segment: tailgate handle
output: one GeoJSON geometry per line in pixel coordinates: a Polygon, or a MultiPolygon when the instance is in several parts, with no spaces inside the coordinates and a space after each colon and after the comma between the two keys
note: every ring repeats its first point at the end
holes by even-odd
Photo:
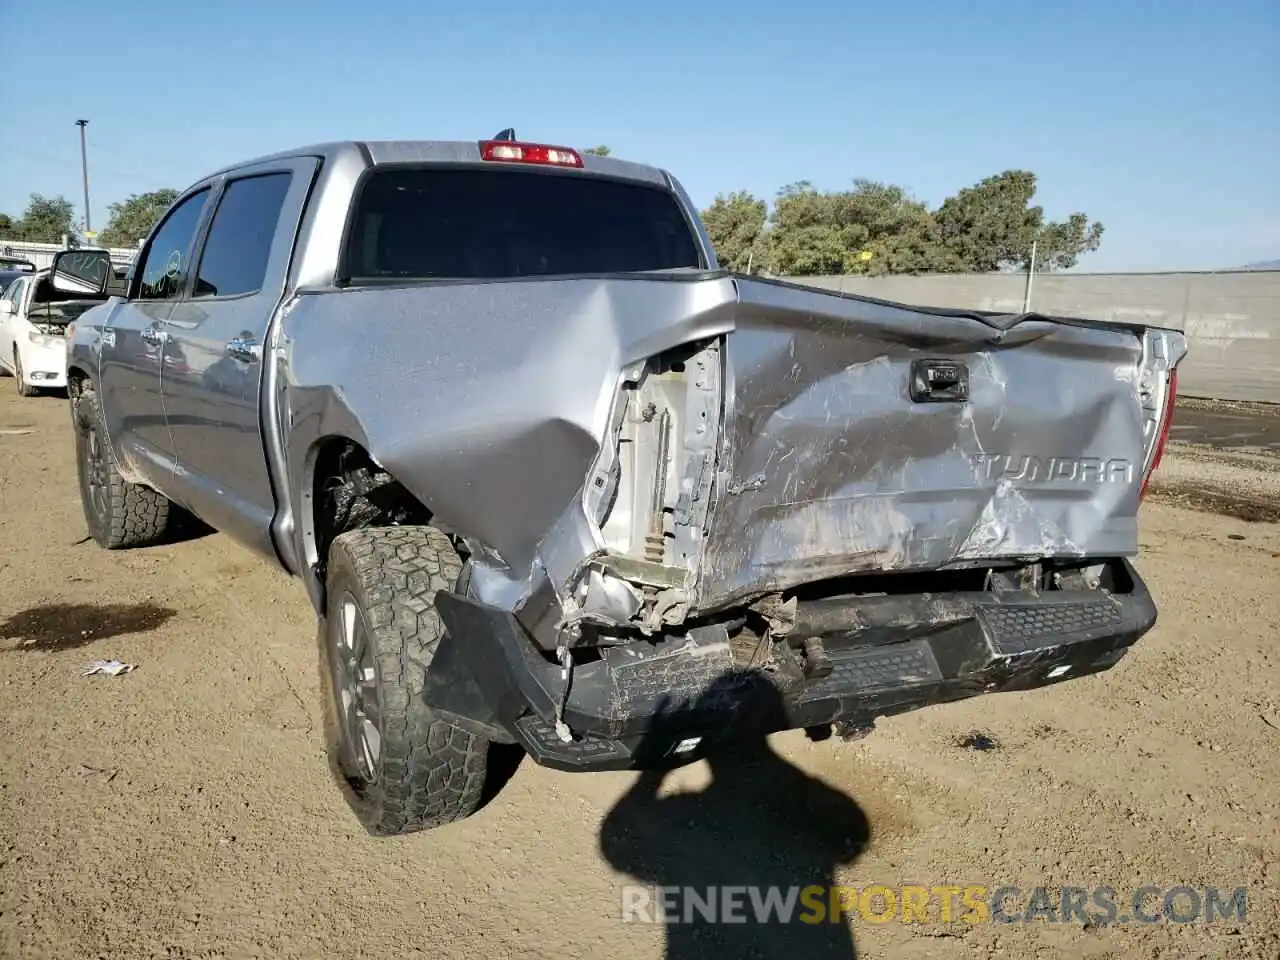
{"type": "Polygon", "coordinates": [[[911,366],[910,396],[912,400],[919,403],[940,402],[963,402],[969,398],[969,372],[966,364],[958,361],[942,359],[916,359],[911,366]]]}

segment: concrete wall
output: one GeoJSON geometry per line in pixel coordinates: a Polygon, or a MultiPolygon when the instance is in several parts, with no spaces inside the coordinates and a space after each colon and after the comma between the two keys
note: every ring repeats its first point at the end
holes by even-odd
{"type": "MultiPolygon", "coordinates": [[[[1031,292],[1031,309],[1044,313],[1110,320],[1124,320],[1176,328],[1188,334],[1189,352],[1179,370],[1179,394],[1188,396],[1280,403],[1280,271],[1240,271],[1209,273],[1036,275],[1031,292]]],[[[960,307],[1011,312],[1022,311],[1026,278],[1023,274],[919,276],[785,278],[797,283],[919,305],[960,307]]]]}

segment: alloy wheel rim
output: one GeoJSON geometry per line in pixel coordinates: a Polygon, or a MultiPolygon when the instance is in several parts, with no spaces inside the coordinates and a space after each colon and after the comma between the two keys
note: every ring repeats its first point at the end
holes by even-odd
{"type": "Polygon", "coordinates": [[[350,593],[344,593],[340,600],[336,622],[332,630],[332,662],[335,692],[342,730],[361,778],[370,783],[375,782],[381,751],[381,730],[376,667],[369,626],[363,612],[350,593]]]}
{"type": "Polygon", "coordinates": [[[90,500],[96,515],[100,517],[105,515],[107,496],[106,469],[105,457],[97,429],[92,428],[88,431],[87,442],[87,455],[88,463],[87,478],[90,500]]]}

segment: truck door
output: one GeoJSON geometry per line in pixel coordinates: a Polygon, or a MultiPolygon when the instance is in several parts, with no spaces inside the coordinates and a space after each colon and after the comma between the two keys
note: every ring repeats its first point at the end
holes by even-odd
{"type": "Polygon", "coordinates": [[[206,185],[185,197],[172,207],[140,255],[135,279],[128,298],[117,304],[104,325],[99,376],[99,391],[106,419],[107,432],[114,451],[133,480],[139,480],[167,493],[173,472],[174,452],[161,398],[161,382],[167,360],[165,323],[186,284],[196,239],[212,189],[206,185]]]}
{"type": "Polygon", "coordinates": [[[228,176],[215,198],[212,220],[197,260],[191,291],[169,315],[167,348],[176,361],[165,369],[163,393],[178,465],[174,480],[175,498],[211,525],[252,548],[274,557],[270,528],[274,512],[274,498],[264,450],[261,393],[268,326],[283,293],[297,229],[318,160],[294,158],[247,167],[228,176]]]}

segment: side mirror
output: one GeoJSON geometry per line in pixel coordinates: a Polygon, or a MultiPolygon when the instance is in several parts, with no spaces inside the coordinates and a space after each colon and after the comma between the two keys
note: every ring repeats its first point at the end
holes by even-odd
{"type": "Polygon", "coordinates": [[[0,300],[0,316],[9,316],[14,314],[15,312],[14,304],[8,300],[0,300]]]}
{"type": "Polygon", "coordinates": [[[55,255],[49,276],[49,283],[51,299],[63,300],[70,299],[105,299],[109,297],[108,283],[114,274],[109,252],[105,250],[64,250],[55,255]]]}

